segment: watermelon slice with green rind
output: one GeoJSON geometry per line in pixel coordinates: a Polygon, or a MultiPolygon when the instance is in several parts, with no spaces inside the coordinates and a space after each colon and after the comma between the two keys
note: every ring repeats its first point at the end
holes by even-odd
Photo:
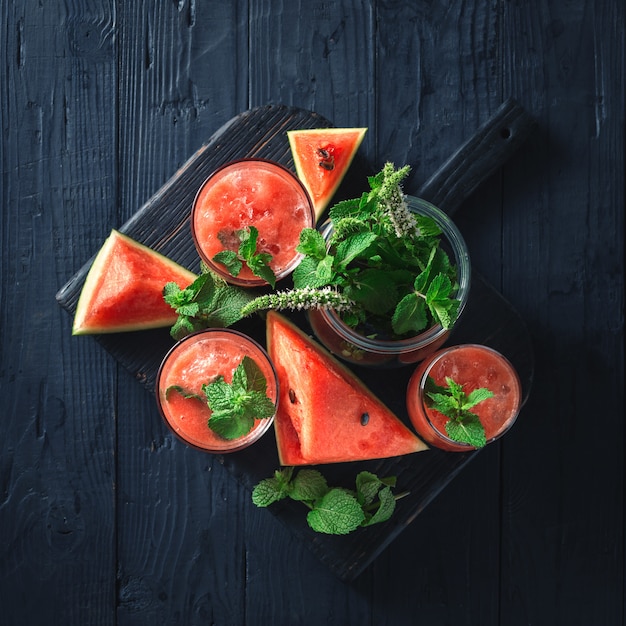
{"type": "Polygon", "coordinates": [[[287,131],[287,134],[297,175],[307,190],[314,205],[315,212],[317,221],[327,207],[345,176],[364,138],[367,128],[319,128],[287,131]]]}
{"type": "Polygon", "coordinates": [[[115,333],[171,326],[177,319],[177,314],[163,299],[163,287],[169,282],[175,282],[181,288],[185,288],[197,278],[195,274],[158,252],[138,242],[114,229],[97,254],[88,273],[79,298],[73,324],[72,335],[115,333]]]}
{"type": "Polygon", "coordinates": [[[282,465],[309,465],[369,460],[404,455],[424,450],[428,447],[348,369],[338,361],[327,351],[281,314],[271,311],[267,314],[267,346],[278,376],[280,388],[280,398],[274,424],[279,457],[282,465]]]}

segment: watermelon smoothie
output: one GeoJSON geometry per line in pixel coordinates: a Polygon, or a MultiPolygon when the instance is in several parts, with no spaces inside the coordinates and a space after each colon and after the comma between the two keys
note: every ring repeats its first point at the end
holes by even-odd
{"type": "Polygon", "coordinates": [[[315,226],[315,215],[313,206],[307,191],[297,177],[280,164],[260,159],[243,159],[225,165],[214,172],[202,185],[194,202],[191,221],[192,233],[199,255],[210,268],[229,282],[243,286],[257,286],[267,284],[264,280],[253,274],[245,263],[237,277],[232,276],[223,264],[214,262],[212,257],[224,250],[238,251],[240,241],[236,232],[253,226],[258,229],[257,253],[269,253],[273,257],[269,264],[278,280],[286,276],[295,268],[302,255],[296,251],[301,229],[315,226]]]}
{"type": "Polygon", "coordinates": [[[465,395],[478,388],[486,388],[493,392],[493,397],[485,400],[469,409],[478,416],[484,428],[487,443],[494,441],[508,431],[516,420],[521,404],[521,386],[519,378],[512,364],[502,355],[489,347],[475,344],[466,344],[451,347],[437,352],[422,362],[411,377],[407,390],[407,408],[410,419],[417,432],[427,443],[444,450],[462,452],[476,449],[468,444],[454,441],[447,436],[445,426],[449,418],[428,406],[428,399],[425,393],[426,380],[430,376],[438,386],[446,386],[446,376],[463,386],[465,395]]]}
{"type": "Polygon", "coordinates": [[[208,422],[212,412],[205,401],[194,397],[188,398],[171,387],[179,387],[190,393],[205,397],[202,386],[211,383],[221,374],[226,382],[231,383],[234,371],[246,355],[254,360],[265,377],[268,397],[276,404],[278,396],[278,382],[273,365],[264,349],[253,340],[240,332],[229,329],[212,328],[194,333],[177,342],[164,358],[157,376],[157,404],[164,419],[172,431],[190,446],[210,452],[219,453],[233,452],[245,448],[260,438],[270,427],[274,418],[257,419],[251,431],[245,436],[232,440],[224,439],[208,427],[208,422]]]}

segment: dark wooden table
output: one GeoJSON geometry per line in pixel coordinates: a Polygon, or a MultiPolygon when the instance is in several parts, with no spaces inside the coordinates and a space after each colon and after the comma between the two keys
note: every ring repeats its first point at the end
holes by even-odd
{"type": "Polygon", "coordinates": [[[408,625],[624,625],[624,285],[624,5],[620,1],[360,2],[135,1],[131,2],[3,2],[1,40],[2,190],[0,328],[0,624],[181,624],[252,625],[345,624],[408,625]],[[92,257],[110,231],[126,223],[228,120],[244,111],[269,104],[315,111],[338,126],[368,126],[361,154],[374,169],[388,160],[414,167],[405,191],[412,193],[511,96],[537,120],[533,134],[461,205],[454,218],[466,238],[474,266],[515,308],[527,324],[535,357],[533,389],[513,431],[478,455],[354,581],[341,581],[286,525],[251,504],[249,495],[218,459],[190,449],[174,439],[160,420],[151,394],[91,337],[71,337],[71,318],[54,299],[59,289],[92,257]]]}

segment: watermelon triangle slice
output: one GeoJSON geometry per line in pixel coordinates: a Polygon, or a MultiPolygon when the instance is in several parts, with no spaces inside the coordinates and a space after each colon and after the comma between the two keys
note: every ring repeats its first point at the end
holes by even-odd
{"type": "Polygon", "coordinates": [[[277,372],[280,386],[280,398],[274,424],[280,461],[282,465],[307,465],[369,460],[403,455],[428,449],[426,445],[415,435],[350,371],[281,314],[271,311],[267,314],[267,347],[277,372]]]}
{"type": "Polygon", "coordinates": [[[288,130],[287,134],[298,177],[308,191],[313,203],[317,221],[320,218],[344,178],[365,135],[367,128],[321,128],[321,129],[288,130]]]}
{"type": "Polygon", "coordinates": [[[176,321],[177,315],[163,299],[162,292],[166,282],[176,282],[182,289],[197,279],[195,274],[154,250],[113,229],[96,256],[88,273],[80,295],[71,333],[75,335],[132,331],[169,326],[176,321]]]}

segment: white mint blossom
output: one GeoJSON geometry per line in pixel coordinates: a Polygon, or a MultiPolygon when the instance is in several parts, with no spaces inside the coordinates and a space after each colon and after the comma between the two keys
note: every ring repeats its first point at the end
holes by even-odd
{"type": "Polygon", "coordinates": [[[384,215],[389,219],[397,237],[401,238],[406,236],[411,237],[417,233],[417,224],[413,214],[409,209],[406,201],[406,197],[403,193],[399,183],[406,173],[407,167],[401,169],[395,172],[392,163],[386,163],[382,172],[384,177],[382,184],[378,193],[381,199],[380,204],[384,215]]]}
{"type": "Polygon", "coordinates": [[[416,221],[413,214],[409,209],[404,194],[398,189],[397,194],[400,198],[394,198],[387,203],[385,207],[385,212],[393,225],[396,236],[400,238],[407,236],[414,236],[418,230],[416,221]]]}
{"type": "Polygon", "coordinates": [[[337,311],[345,311],[353,307],[353,302],[343,294],[329,287],[319,288],[303,287],[303,288],[267,294],[254,299],[242,309],[242,314],[246,316],[257,311],[267,309],[282,310],[280,309],[301,310],[315,308],[331,308],[337,311]]]}

